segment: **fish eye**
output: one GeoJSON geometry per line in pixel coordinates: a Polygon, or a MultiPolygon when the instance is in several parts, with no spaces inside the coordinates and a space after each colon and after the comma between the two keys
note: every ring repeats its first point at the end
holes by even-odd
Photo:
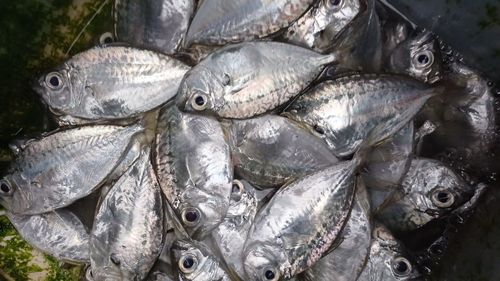
{"type": "Polygon", "coordinates": [[[51,89],[54,90],[58,90],[62,88],[63,84],[63,80],[61,75],[57,72],[52,72],[48,74],[47,73],[45,80],[46,85],[51,89]]]}
{"type": "Polygon", "coordinates": [[[113,43],[114,41],[113,36],[111,32],[106,32],[102,34],[99,39],[99,42],[101,45],[113,43]]]}
{"type": "Polygon", "coordinates": [[[324,135],[325,134],[325,130],[324,132],[323,128],[316,124],[316,125],[313,126],[314,131],[320,135],[324,135]]]}
{"type": "Polygon", "coordinates": [[[1,182],[0,180],[0,194],[10,194],[12,191],[13,190],[11,186],[8,182],[2,180],[1,182]]]}
{"type": "Polygon", "coordinates": [[[222,80],[222,85],[226,86],[229,85],[231,80],[229,75],[226,73],[225,73],[222,80]]]}
{"type": "Polygon", "coordinates": [[[187,208],[182,211],[182,218],[183,222],[187,225],[193,226],[197,224],[199,222],[200,218],[200,213],[198,209],[194,208],[187,208]]]}
{"type": "Polygon", "coordinates": [[[342,1],[343,0],[330,0],[330,4],[333,6],[335,6],[335,7],[340,5],[342,1]]]}
{"type": "Polygon", "coordinates": [[[206,109],[207,103],[208,100],[206,95],[198,93],[194,95],[193,96],[191,100],[191,105],[193,108],[194,109],[198,111],[202,111],[202,110],[206,109]]]}
{"type": "Polygon", "coordinates": [[[194,272],[198,264],[197,258],[194,256],[189,254],[189,255],[184,256],[179,260],[178,265],[181,271],[186,274],[194,272]]]}
{"type": "Polygon", "coordinates": [[[446,190],[442,189],[439,189],[434,191],[431,195],[431,200],[434,205],[439,208],[447,208],[451,207],[454,203],[455,199],[453,194],[450,192],[446,190]]]}
{"type": "Polygon", "coordinates": [[[111,256],[109,257],[111,262],[116,265],[120,265],[121,261],[120,260],[116,255],[117,254],[112,253],[114,254],[109,255],[111,256]]]}
{"type": "Polygon", "coordinates": [[[267,268],[269,269],[264,270],[264,279],[267,280],[278,280],[279,278],[279,274],[275,269],[271,269],[267,268]]]}
{"type": "Polygon", "coordinates": [[[430,66],[434,63],[434,55],[431,51],[427,50],[425,50],[415,54],[413,57],[413,64],[418,68],[426,68],[430,66]]]}
{"type": "Polygon", "coordinates": [[[401,277],[406,276],[410,274],[412,270],[412,266],[409,260],[403,257],[398,257],[393,260],[392,265],[392,270],[395,275],[401,277]]]}
{"type": "Polygon", "coordinates": [[[241,196],[244,191],[244,187],[240,180],[233,180],[232,186],[231,197],[233,200],[238,201],[241,199],[241,196]]]}

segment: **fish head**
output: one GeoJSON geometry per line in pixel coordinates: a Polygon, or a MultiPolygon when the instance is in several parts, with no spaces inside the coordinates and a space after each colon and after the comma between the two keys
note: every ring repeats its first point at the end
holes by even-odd
{"type": "Polygon", "coordinates": [[[224,204],[218,203],[218,200],[210,200],[206,198],[201,198],[204,196],[199,196],[196,200],[192,200],[189,204],[186,203],[181,205],[180,212],[180,218],[188,234],[195,239],[200,240],[208,235],[221,223],[225,216],[228,207],[223,208],[224,204]]]}
{"type": "Polygon", "coordinates": [[[33,88],[41,97],[44,103],[47,104],[50,109],[54,114],[59,115],[63,113],[71,112],[80,105],[80,102],[85,94],[86,90],[85,84],[77,70],[67,65],[64,65],[52,71],[43,75],[34,83],[33,88]]]}
{"type": "Polygon", "coordinates": [[[409,75],[421,81],[428,83],[433,83],[442,79],[443,70],[441,54],[438,40],[428,31],[423,31],[413,36],[410,37],[395,48],[389,59],[389,69],[398,73],[409,75]]]}
{"type": "Polygon", "coordinates": [[[210,113],[217,112],[217,109],[222,106],[222,101],[221,97],[224,90],[223,82],[220,81],[212,70],[203,66],[199,66],[193,68],[186,74],[181,83],[178,94],[177,93],[176,103],[179,109],[183,111],[194,112],[202,112],[210,114],[210,113]]]}
{"type": "Polygon", "coordinates": [[[283,272],[282,267],[287,266],[286,258],[284,254],[278,246],[263,242],[257,241],[244,247],[243,259],[244,269],[246,276],[245,280],[260,281],[276,281],[282,279],[283,272]]]}
{"type": "Polygon", "coordinates": [[[33,198],[32,194],[35,194],[32,192],[24,192],[24,190],[29,190],[34,188],[32,187],[36,187],[40,188],[40,183],[34,181],[30,183],[29,181],[25,179],[17,173],[13,173],[4,177],[0,181],[0,204],[8,210],[14,213],[26,213],[30,210],[32,206],[36,204],[38,200],[43,200],[43,198],[37,197],[38,198],[33,198]]]}

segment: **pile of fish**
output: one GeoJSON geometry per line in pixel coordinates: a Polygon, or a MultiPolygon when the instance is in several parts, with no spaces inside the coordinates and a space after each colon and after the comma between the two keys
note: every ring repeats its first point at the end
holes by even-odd
{"type": "Polygon", "coordinates": [[[86,276],[89,280],[420,280],[426,278],[414,255],[397,237],[423,228],[431,222],[460,215],[473,209],[486,186],[473,181],[467,171],[484,171],[481,154],[494,147],[496,126],[491,84],[430,32],[411,25],[382,4],[373,0],[203,0],[116,0],[114,12],[116,43],[104,44],[77,54],[38,79],[34,87],[60,128],[36,138],[14,141],[11,147],[15,157],[7,174],[1,179],[0,201],[13,225],[31,245],[63,261],[88,264],[86,276]]]}

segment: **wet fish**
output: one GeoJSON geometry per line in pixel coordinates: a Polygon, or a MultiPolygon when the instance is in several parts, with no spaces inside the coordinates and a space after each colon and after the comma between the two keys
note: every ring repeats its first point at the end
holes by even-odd
{"type": "Polygon", "coordinates": [[[237,0],[228,2],[223,0],[207,0],[202,2],[192,21],[187,34],[186,45],[188,46],[193,43],[197,43],[209,45],[224,45],[231,42],[240,42],[265,37],[278,31],[288,26],[305,12],[315,0],[277,0],[272,2],[268,2],[261,0],[237,0]]]}
{"type": "Polygon", "coordinates": [[[313,49],[319,52],[325,52],[333,42],[340,31],[357,16],[361,9],[366,9],[366,0],[319,0],[303,15],[288,28],[284,36],[288,42],[313,49]]]}
{"type": "Polygon", "coordinates": [[[281,188],[263,208],[258,213],[250,230],[244,247],[243,258],[246,276],[245,280],[279,280],[283,278],[290,278],[312,266],[330,247],[340,234],[349,215],[355,191],[355,172],[361,160],[356,156],[353,160],[342,162],[322,170],[315,172],[281,188]]]}
{"type": "Polygon", "coordinates": [[[58,210],[38,215],[18,215],[7,211],[7,216],[21,236],[29,243],[36,248],[61,260],[78,263],[87,263],[90,261],[89,252],[90,247],[89,240],[89,231],[75,214],[65,209],[58,210]]]}
{"type": "Polygon", "coordinates": [[[193,0],[163,0],[159,1],[149,0],[145,1],[139,0],[116,0],[114,8],[114,18],[115,32],[118,40],[132,44],[134,46],[155,50],[167,54],[175,54],[185,37],[188,29],[190,18],[193,13],[195,4],[193,0]]]}
{"type": "Polygon", "coordinates": [[[215,280],[222,281],[231,281],[230,277],[217,257],[212,252],[209,248],[200,242],[185,240],[177,240],[172,247],[172,255],[174,262],[178,270],[178,280],[187,281],[211,281],[215,280]]]}
{"type": "Polygon", "coordinates": [[[260,187],[278,187],[289,181],[299,178],[305,175],[332,165],[338,162],[337,158],[332,154],[322,140],[307,131],[294,122],[286,118],[273,115],[264,115],[253,119],[239,120],[234,120],[231,125],[231,146],[233,162],[235,166],[235,172],[248,181],[260,187]]]}
{"type": "Polygon", "coordinates": [[[405,280],[424,280],[414,263],[409,259],[406,251],[401,243],[395,239],[391,233],[384,227],[380,224],[376,224],[374,228],[370,252],[368,260],[361,274],[356,280],[360,281],[383,280],[392,280],[396,281],[405,280]]]}
{"type": "Polygon", "coordinates": [[[465,203],[474,194],[474,188],[466,182],[450,168],[442,163],[436,160],[421,158],[414,158],[411,162],[408,172],[403,179],[401,185],[401,193],[394,196],[389,204],[377,213],[377,218],[389,228],[393,231],[407,231],[417,229],[432,220],[448,213],[465,203]]]}
{"type": "Polygon", "coordinates": [[[96,215],[91,233],[90,244],[91,269],[94,280],[143,280],[146,276],[160,254],[163,237],[163,213],[161,192],[155,177],[150,161],[148,149],[144,149],[140,157],[113,186],[102,203],[96,215]]]}
{"type": "Polygon", "coordinates": [[[271,110],[285,103],[304,89],[319,75],[325,65],[334,61],[338,55],[322,55],[304,48],[288,44],[276,42],[248,42],[225,47],[213,53],[189,71],[182,81],[177,98],[177,105],[181,110],[210,113],[227,118],[248,118],[271,110]]]}
{"type": "Polygon", "coordinates": [[[155,146],[155,165],[158,178],[163,192],[182,222],[188,233],[197,239],[201,239],[207,235],[222,222],[229,206],[233,175],[233,169],[230,157],[230,149],[225,139],[221,126],[218,121],[210,117],[180,112],[175,105],[164,109],[160,114],[155,146]]]}
{"type": "Polygon", "coordinates": [[[432,33],[424,30],[410,35],[407,39],[399,44],[392,52],[386,63],[386,69],[390,72],[408,75],[427,83],[433,83],[442,79],[443,71],[442,61],[439,43],[432,33]]]}
{"type": "Polygon", "coordinates": [[[54,115],[67,123],[74,124],[93,122],[100,120],[112,120],[128,118],[153,109],[165,103],[175,95],[182,78],[190,68],[178,60],[150,51],[125,47],[112,46],[108,47],[96,47],[76,55],[52,71],[40,77],[38,81],[34,87],[54,115]]]}
{"type": "Polygon", "coordinates": [[[371,144],[384,140],[398,131],[412,119],[430,97],[440,92],[443,88],[435,88],[405,76],[400,76],[380,74],[372,75],[363,74],[359,75],[355,74],[342,77],[335,80],[323,82],[295,100],[284,115],[300,123],[304,124],[316,135],[323,138],[335,155],[342,157],[353,154],[367,136],[372,133],[371,144]]]}
{"type": "Polygon", "coordinates": [[[300,275],[300,279],[306,281],[331,281],[329,280],[343,281],[356,280],[356,278],[361,272],[366,262],[370,249],[372,228],[370,206],[369,198],[362,179],[358,177],[357,192],[350,215],[342,232],[338,239],[340,244],[327,255],[323,257],[310,268],[300,275]]]}
{"type": "Polygon", "coordinates": [[[368,155],[362,176],[369,189],[372,209],[376,211],[399,187],[402,179],[409,169],[412,157],[414,145],[414,129],[413,120],[385,142],[378,146],[373,148],[372,152],[368,155]]]}
{"type": "Polygon", "coordinates": [[[124,156],[132,146],[134,139],[144,130],[140,124],[127,127],[98,125],[100,126],[88,126],[62,131],[57,131],[42,138],[29,141],[21,147],[17,147],[18,151],[18,156],[12,164],[9,172],[0,182],[0,204],[14,213],[23,214],[39,214],[67,206],[77,200],[90,194],[95,190],[106,180],[114,177],[115,168],[119,165],[127,166],[131,163],[122,163],[124,156]]]}

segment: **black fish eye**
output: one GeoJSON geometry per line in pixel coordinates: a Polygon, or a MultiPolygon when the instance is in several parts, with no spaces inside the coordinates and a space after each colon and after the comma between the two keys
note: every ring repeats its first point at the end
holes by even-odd
{"type": "Polygon", "coordinates": [[[275,277],[275,272],[272,270],[269,269],[265,271],[264,275],[267,280],[273,280],[275,277]]]}
{"type": "Polygon", "coordinates": [[[433,192],[431,196],[431,200],[435,206],[436,205],[439,208],[446,208],[451,207],[454,203],[455,199],[453,194],[449,191],[440,189],[433,192]]]}
{"type": "Polygon", "coordinates": [[[114,41],[113,36],[110,32],[106,32],[102,34],[99,39],[100,44],[109,44],[113,42],[114,41]]]}
{"type": "Polygon", "coordinates": [[[222,84],[222,85],[226,86],[230,84],[230,77],[229,75],[225,73],[223,77],[222,84]]]}
{"type": "Polygon", "coordinates": [[[422,54],[417,57],[417,61],[421,64],[425,64],[429,62],[429,60],[430,60],[428,56],[424,54],[422,54]]]}
{"type": "Polygon", "coordinates": [[[182,218],[185,223],[191,225],[195,224],[199,221],[200,215],[198,210],[194,208],[188,208],[182,212],[182,218]]]}
{"type": "Polygon", "coordinates": [[[4,193],[9,193],[11,190],[10,186],[5,183],[1,183],[0,188],[0,190],[4,193]]]}
{"type": "Polygon", "coordinates": [[[412,270],[412,267],[410,263],[406,258],[402,257],[397,257],[399,258],[394,259],[392,267],[393,269],[394,274],[398,276],[405,276],[409,274],[412,270]]]}
{"type": "Polygon", "coordinates": [[[432,52],[428,50],[424,50],[416,54],[413,58],[413,62],[416,67],[421,68],[425,68],[431,66],[434,62],[434,56],[432,52]]]}
{"type": "Polygon", "coordinates": [[[196,268],[198,263],[196,257],[195,257],[190,254],[189,254],[185,256],[184,256],[179,260],[178,265],[181,271],[185,273],[189,273],[193,272],[196,268]]]}
{"type": "Polygon", "coordinates": [[[201,96],[197,96],[195,99],[195,103],[200,106],[204,105],[205,103],[205,101],[203,97],[201,96]]]}
{"type": "Polygon", "coordinates": [[[60,89],[63,85],[63,83],[62,78],[60,74],[56,72],[52,72],[52,73],[47,74],[46,79],[46,83],[49,88],[55,90],[60,89]]]}
{"type": "Polygon", "coordinates": [[[324,130],[318,125],[314,125],[313,129],[318,133],[318,134],[323,135],[325,134],[324,130]]]}
{"type": "Polygon", "coordinates": [[[340,5],[340,4],[342,0],[330,0],[331,5],[336,6],[340,5]]]}
{"type": "Polygon", "coordinates": [[[183,267],[187,269],[193,268],[192,267],[194,264],[194,260],[190,257],[188,257],[184,259],[183,263],[183,267]]]}
{"type": "Polygon", "coordinates": [[[191,106],[196,110],[203,110],[206,108],[207,104],[207,96],[203,94],[195,94],[192,98],[191,102],[191,106]]]}

